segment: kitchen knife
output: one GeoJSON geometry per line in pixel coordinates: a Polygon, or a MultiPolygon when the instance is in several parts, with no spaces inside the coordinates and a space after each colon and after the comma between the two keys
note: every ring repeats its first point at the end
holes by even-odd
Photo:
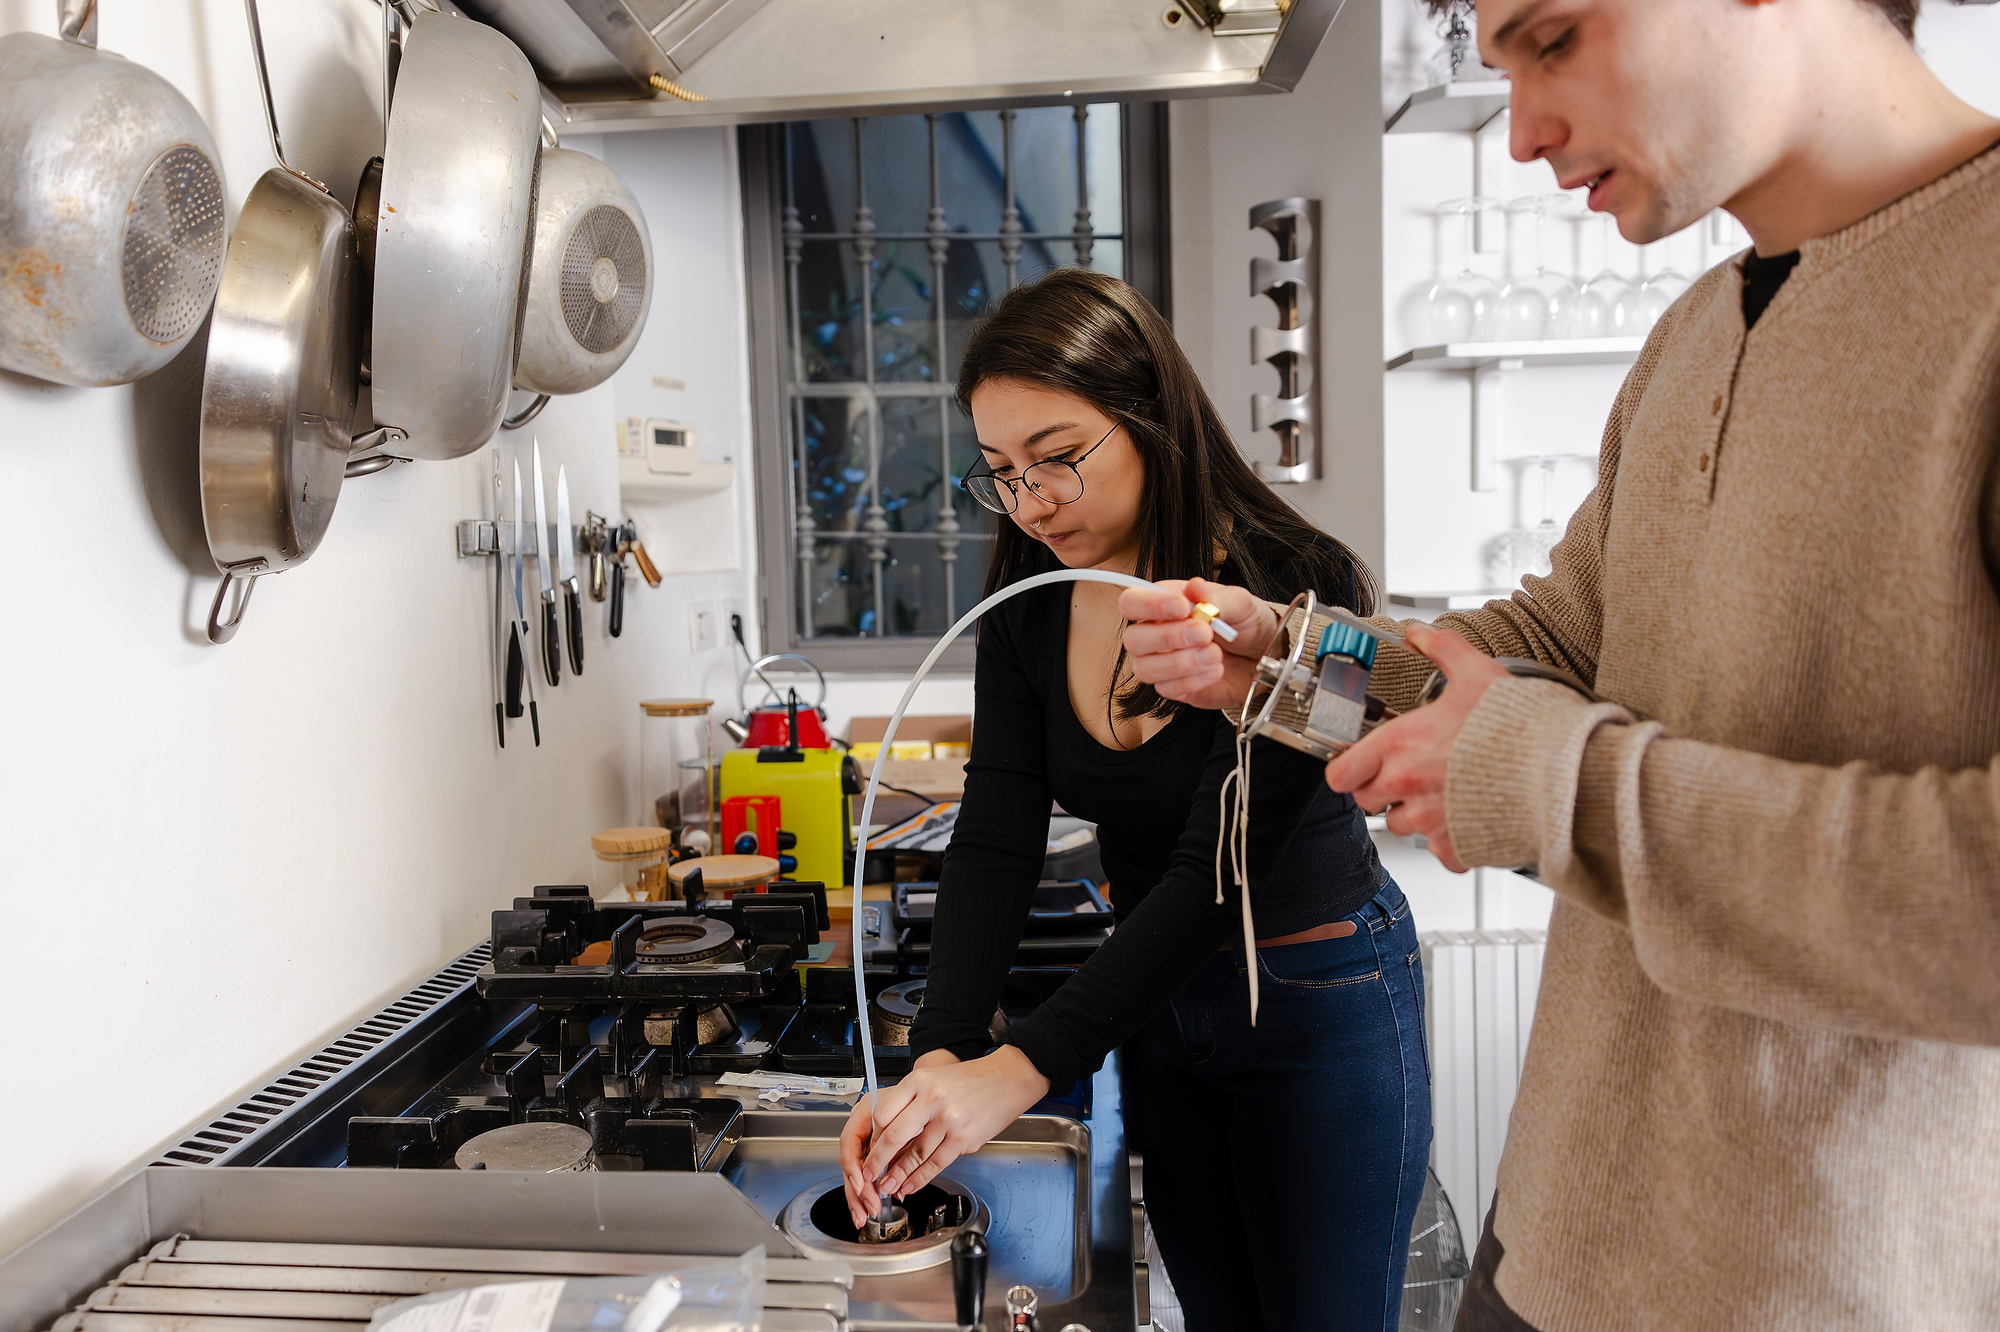
{"type": "Polygon", "coordinates": [[[532,673],[525,669],[524,650],[529,628],[525,609],[523,548],[524,540],[522,479],[517,457],[513,463],[514,481],[514,534],[513,573],[515,617],[510,626],[507,672],[508,699],[513,715],[519,716],[521,688],[524,678],[528,689],[528,707],[537,748],[540,742],[538,712],[533,692],[532,673]]]}
{"type": "Polygon", "coordinates": [[[565,465],[559,465],[556,491],[558,531],[561,539],[558,547],[559,575],[563,591],[570,662],[574,674],[580,677],[583,671],[582,610],[572,542],[568,539],[570,531],[570,508],[565,465]]]}
{"type": "Polygon", "coordinates": [[[553,558],[557,544],[547,519],[545,483],[537,438],[532,445],[532,469],[536,487],[534,495],[537,525],[542,635],[541,656],[547,681],[551,687],[559,686],[561,653],[558,630],[553,558]]]}
{"type": "Polygon", "coordinates": [[[609,594],[610,598],[609,621],[608,625],[610,637],[616,638],[621,635],[624,604],[625,571],[622,559],[611,564],[609,594]]]}
{"type": "MultiPolygon", "coordinates": [[[[495,560],[495,601],[494,638],[495,658],[494,681],[496,729],[500,747],[505,748],[505,727],[506,707],[504,699],[502,651],[499,644],[500,626],[505,617],[505,563],[499,541],[501,516],[504,500],[504,484],[500,451],[496,446],[492,454],[492,481],[494,494],[495,560]]],[[[513,715],[519,716],[519,709],[516,705],[513,715]]]]}

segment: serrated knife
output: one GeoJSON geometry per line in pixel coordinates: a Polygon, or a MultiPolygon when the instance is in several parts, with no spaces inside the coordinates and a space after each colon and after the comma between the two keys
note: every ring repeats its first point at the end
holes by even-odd
{"type": "Polygon", "coordinates": [[[553,557],[557,544],[548,521],[544,477],[537,438],[532,445],[532,471],[535,484],[534,497],[537,525],[542,637],[540,653],[547,681],[551,687],[559,686],[561,656],[556,599],[553,557]]]}
{"type": "Polygon", "coordinates": [[[565,465],[559,465],[556,491],[557,505],[559,578],[563,591],[569,657],[573,673],[579,677],[583,674],[583,632],[582,609],[573,548],[570,539],[570,508],[565,465]]]}

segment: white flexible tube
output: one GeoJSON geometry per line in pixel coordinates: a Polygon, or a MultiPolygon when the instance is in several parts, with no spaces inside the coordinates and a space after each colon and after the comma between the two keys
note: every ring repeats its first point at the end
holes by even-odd
{"type": "MultiPolygon", "coordinates": [[[[1011,597],[1051,584],[1070,582],[1100,582],[1123,587],[1148,588],[1154,585],[1135,576],[1094,569],[1063,569],[1037,575],[1005,587],[974,606],[942,636],[918,668],[892,714],[880,744],[879,756],[889,755],[900,723],[920,684],[947,648],[981,615],[1011,597]]],[[[853,871],[853,968],[856,997],[857,1039],[862,1046],[866,1085],[873,1130],[880,1131],[874,1114],[879,1085],[875,1064],[864,973],[864,869],[873,807],[881,781],[882,757],[878,757],[866,789],[860,819],[861,835],[857,838],[853,871]]]]}

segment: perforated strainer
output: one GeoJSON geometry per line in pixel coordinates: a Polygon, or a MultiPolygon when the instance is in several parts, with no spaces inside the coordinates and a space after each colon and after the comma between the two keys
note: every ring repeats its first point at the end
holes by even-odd
{"type": "Polygon", "coordinates": [[[643,329],[652,291],[652,255],[644,217],[623,182],[608,165],[589,155],[557,147],[544,150],[536,239],[516,387],[544,394],[580,392],[603,382],[628,358],[643,329]]]}
{"type": "Polygon", "coordinates": [[[0,367],[64,384],[103,385],[130,382],[158,370],[177,354],[200,325],[217,291],[224,249],[223,182],[212,137],[194,108],[170,84],[137,63],[95,50],[95,5],[88,0],[59,4],[61,40],[25,32],[0,37],[0,274],[0,367]]]}
{"type": "Polygon", "coordinates": [[[220,177],[212,161],[197,149],[183,143],[162,154],[147,171],[129,209],[122,249],[121,274],[125,305],[135,327],[155,343],[178,343],[197,327],[213,297],[223,258],[224,211],[220,177]]]}

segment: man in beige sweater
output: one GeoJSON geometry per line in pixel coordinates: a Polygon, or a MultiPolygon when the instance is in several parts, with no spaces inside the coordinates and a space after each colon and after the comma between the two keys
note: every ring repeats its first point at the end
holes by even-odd
{"type": "MultiPolygon", "coordinates": [[[[1726,206],[1751,233],[1755,250],[1706,274],[1658,325],[1626,382],[1604,433],[1598,487],[1570,522],[1548,577],[1478,611],[1408,628],[1415,654],[1384,652],[1370,688],[1405,709],[1434,661],[1452,681],[1441,701],[1382,727],[1329,766],[1328,782],[1428,842],[1449,867],[1534,865],[1558,895],[1532,1040],[1459,1331],[2000,1329],[2000,589],[2000,150],[2000,125],[1949,95],[1910,47],[1916,0],[1479,0],[1482,55],[1511,74],[1514,155],[1541,158],[1644,243],[1726,206]],[[1580,675],[1602,701],[1506,674],[1489,656],[1533,657],[1580,675]]],[[[1241,700],[1248,665],[1187,623],[1140,623],[1126,636],[1139,678],[1205,707],[1241,700]]],[[[1218,604],[1252,652],[1272,628],[1266,608],[1201,581],[1186,590],[1218,604]]],[[[1161,591],[1125,594],[1133,620],[1177,622],[1188,600],[1161,591]]]]}

